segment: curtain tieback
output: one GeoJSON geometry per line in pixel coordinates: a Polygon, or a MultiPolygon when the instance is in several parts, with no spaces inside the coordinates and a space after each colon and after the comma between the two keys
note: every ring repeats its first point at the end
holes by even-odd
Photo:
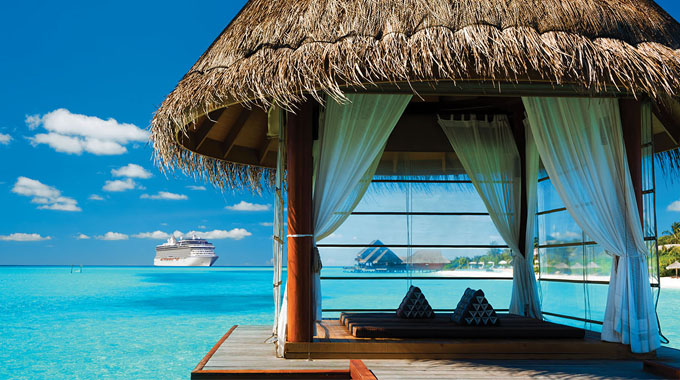
{"type": "Polygon", "coordinates": [[[314,235],[312,234],[290,234],[286,236],[289,238],[299,238],[310,237],[314,237],[314,235]]]}

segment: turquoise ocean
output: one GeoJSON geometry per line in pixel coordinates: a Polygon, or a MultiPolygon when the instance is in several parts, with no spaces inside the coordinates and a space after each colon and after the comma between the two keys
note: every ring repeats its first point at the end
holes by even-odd
{"type": "MultiPolygon", "coordinates": [[[[272,268],[218,267],[206,268],[110,267],[84,267],[82,273],[71,273],[71,267],[23,267],[0,267],[0,379],[188,379],[193,368],[224,333],[233,325],[270,325],[273,321],[272,268]]],[[[407,288],[407,280],[327,280],[323,282],[324,308],[396,308],[407,288]]],[[[600,318],[606,294],[606,285],[590,287],[585,297],[582,285],[542,282],[541,289],[543,308],[554,313],[600,318]],[[591,305],[587,309],[584,299],[591,305]]],[[[508,308],[512,281],[502,280],[413,280],[414,284],[420,286],[435,308],[453,309],[465,287],[482,288],[495,308],[508,308]]],[[[680,349],[680,290],[661,289],[658,310],[663,332],[670,340],[670,346],[680,349]]],[[[338,268],[324,268],[324,276],[357,276],[338,268]]],[[[557,322],[583,327],[583,323],[553,318],[557,322]]]]}

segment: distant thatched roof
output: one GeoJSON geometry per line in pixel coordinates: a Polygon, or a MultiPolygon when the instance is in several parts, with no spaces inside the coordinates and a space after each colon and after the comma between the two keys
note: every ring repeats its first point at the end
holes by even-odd
{"type": "Polygon", "coordinates": [[[257,188],[260,178],[269,176],[269,170],[256,164],[267,161],[266,151],[260,156],[253,166],[244,166],[204,157],[183,148],[176,140],[190,125],[210,112],[238,103],[266,108],[271,103],[291,107],[308,93],[319,100],[324,93],[336,99],[343,99],[343,91],[354,91],[381,85],[406,90],[430,83],[525,83],[574,86],[589,94],[617,91],[654,96],[678,96],[680,88],[680,25],[651,0],[312,0],[251,0],[183,78],[157,111],[152,123],[152,138],[157,157],[164,167],[178,166],[186,171],[206,175],[221,186],[245,183],[257,188]]]}
{"type": "MultiPolygon", "coordinates": [[[[370,263],[372,265],[385,265],[390,266],[402,264],[402,260],[391,250],[387,247],[366,247],[357,254],[355,260],[358,264],[363,265],[370,263]]],[[[379,240],[374,240],[368,245],[372,246],[379,245],[385,245],[379,240]]]]}
{"type": "Polygon", "coordinates": [[[413,264],[448,264],[452,261],[443,256],[441,250],[419,250],[414,252],[410,260],[406,258],[402,257],[401,258],[404,262],[408,261],[413,264]]]}

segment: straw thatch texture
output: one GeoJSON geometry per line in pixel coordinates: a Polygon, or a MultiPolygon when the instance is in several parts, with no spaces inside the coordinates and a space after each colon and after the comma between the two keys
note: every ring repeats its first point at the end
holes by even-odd
{"type": "Polygon", "coordinates": [[[625,92],[676,96],[680,88],[680,25],[651,0],[277,0],[251,0],[184,77],[158,110],[153,120],[152,138],[159,162],[165,167],[178,166],[184,170],[206,175],[219,186],[245,184],[258,188],[262,178],[270,176],[268,170],[220,162],[201,157],[182,148],[174,139],[190,122],[209,111],[235,103],[266,107],[272,103],[293,108],[307,93],[320,100],[323,94],[342,100],[343,89],[359,89],[378,82],[399,83],[408,89],[408,82],[431,81],[543,82],[558,85],[566,83],[577,84],[587,93],[598,93],[613,88],[625,92]]]}

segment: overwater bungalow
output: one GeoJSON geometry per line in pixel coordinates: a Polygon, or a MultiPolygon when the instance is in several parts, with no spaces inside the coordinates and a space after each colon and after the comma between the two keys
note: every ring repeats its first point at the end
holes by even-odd
{"type": "Polygon", "coordinates": [[[362,271],[378,271],[385,272],[402,271],[406,270],[404,261],[399,257],[388,247],[384,246],[384,243],[379,240],[374,240],[365,248],[358,253],[355,258],[355,270],[362,271]]]}
{"type": "MultiPolygon", "coordinates": [[[[446,0],[278,1],[250,0],[161,104],[152,121],[152,139],[158,163],[167,170],[177,169],[222,187],[275,192],[274,262],[275,346],[261,342],[273,333],[264,327],[238,326],[229,331],[193,372],[193,378],[320,377],[357,378],[468,377],[546,374],[539,361],[507,362],[516,359],[567,359],[550,368],[565,375],[642,377],[642,359],[652,371],[676,371],[658,361],[666,359],[655,312],[653,290],[658,286],[654,189],[654,157],[671,167],[680,161],[677,149],[680,142],[680,25],[652,0],[514,0],[446,0]],[[322,242],[348,219],[372,182],[409,183],[417,180],[420,186],[465,182],[474,187],[489,217],[513,257],[512,297],[509,305],[496,305],[500,323],[493,327],[458,325],[446,311],[435,310],[435,319],[402,321],[392,312],[347,312],[336,318],[321,308],[320,250],[330,248],[322,242]],[[609,256],[610,280],[562,279],[558,281],[608,286],[608,296],[599,301],[604,311],[598,319],[574,318],[596,328],[592,332],[545,320],[557,314],[543,309],[537,287],[559,279],[542,278],[541,263],[572,262],[565,259],[581,254],[584,262],[598,252],[609,256]],[[488,364],[439,360],[493,359],[506,361],[488,364]],[[287,251],[285,293],[281,276],[283,251],[287,251]],[[583,365],[583,360],[626,359],[615,365],[605,361],[583,365]],[[364,359],[350,362],[325,359],[364,359]],[[538,235],[538,258],[533,256],[538,235]]],[[[399,248],[458,248],[407,243],[399,248]]],[[[377,214],[412,215],[410,209],[377,214]]]]}

